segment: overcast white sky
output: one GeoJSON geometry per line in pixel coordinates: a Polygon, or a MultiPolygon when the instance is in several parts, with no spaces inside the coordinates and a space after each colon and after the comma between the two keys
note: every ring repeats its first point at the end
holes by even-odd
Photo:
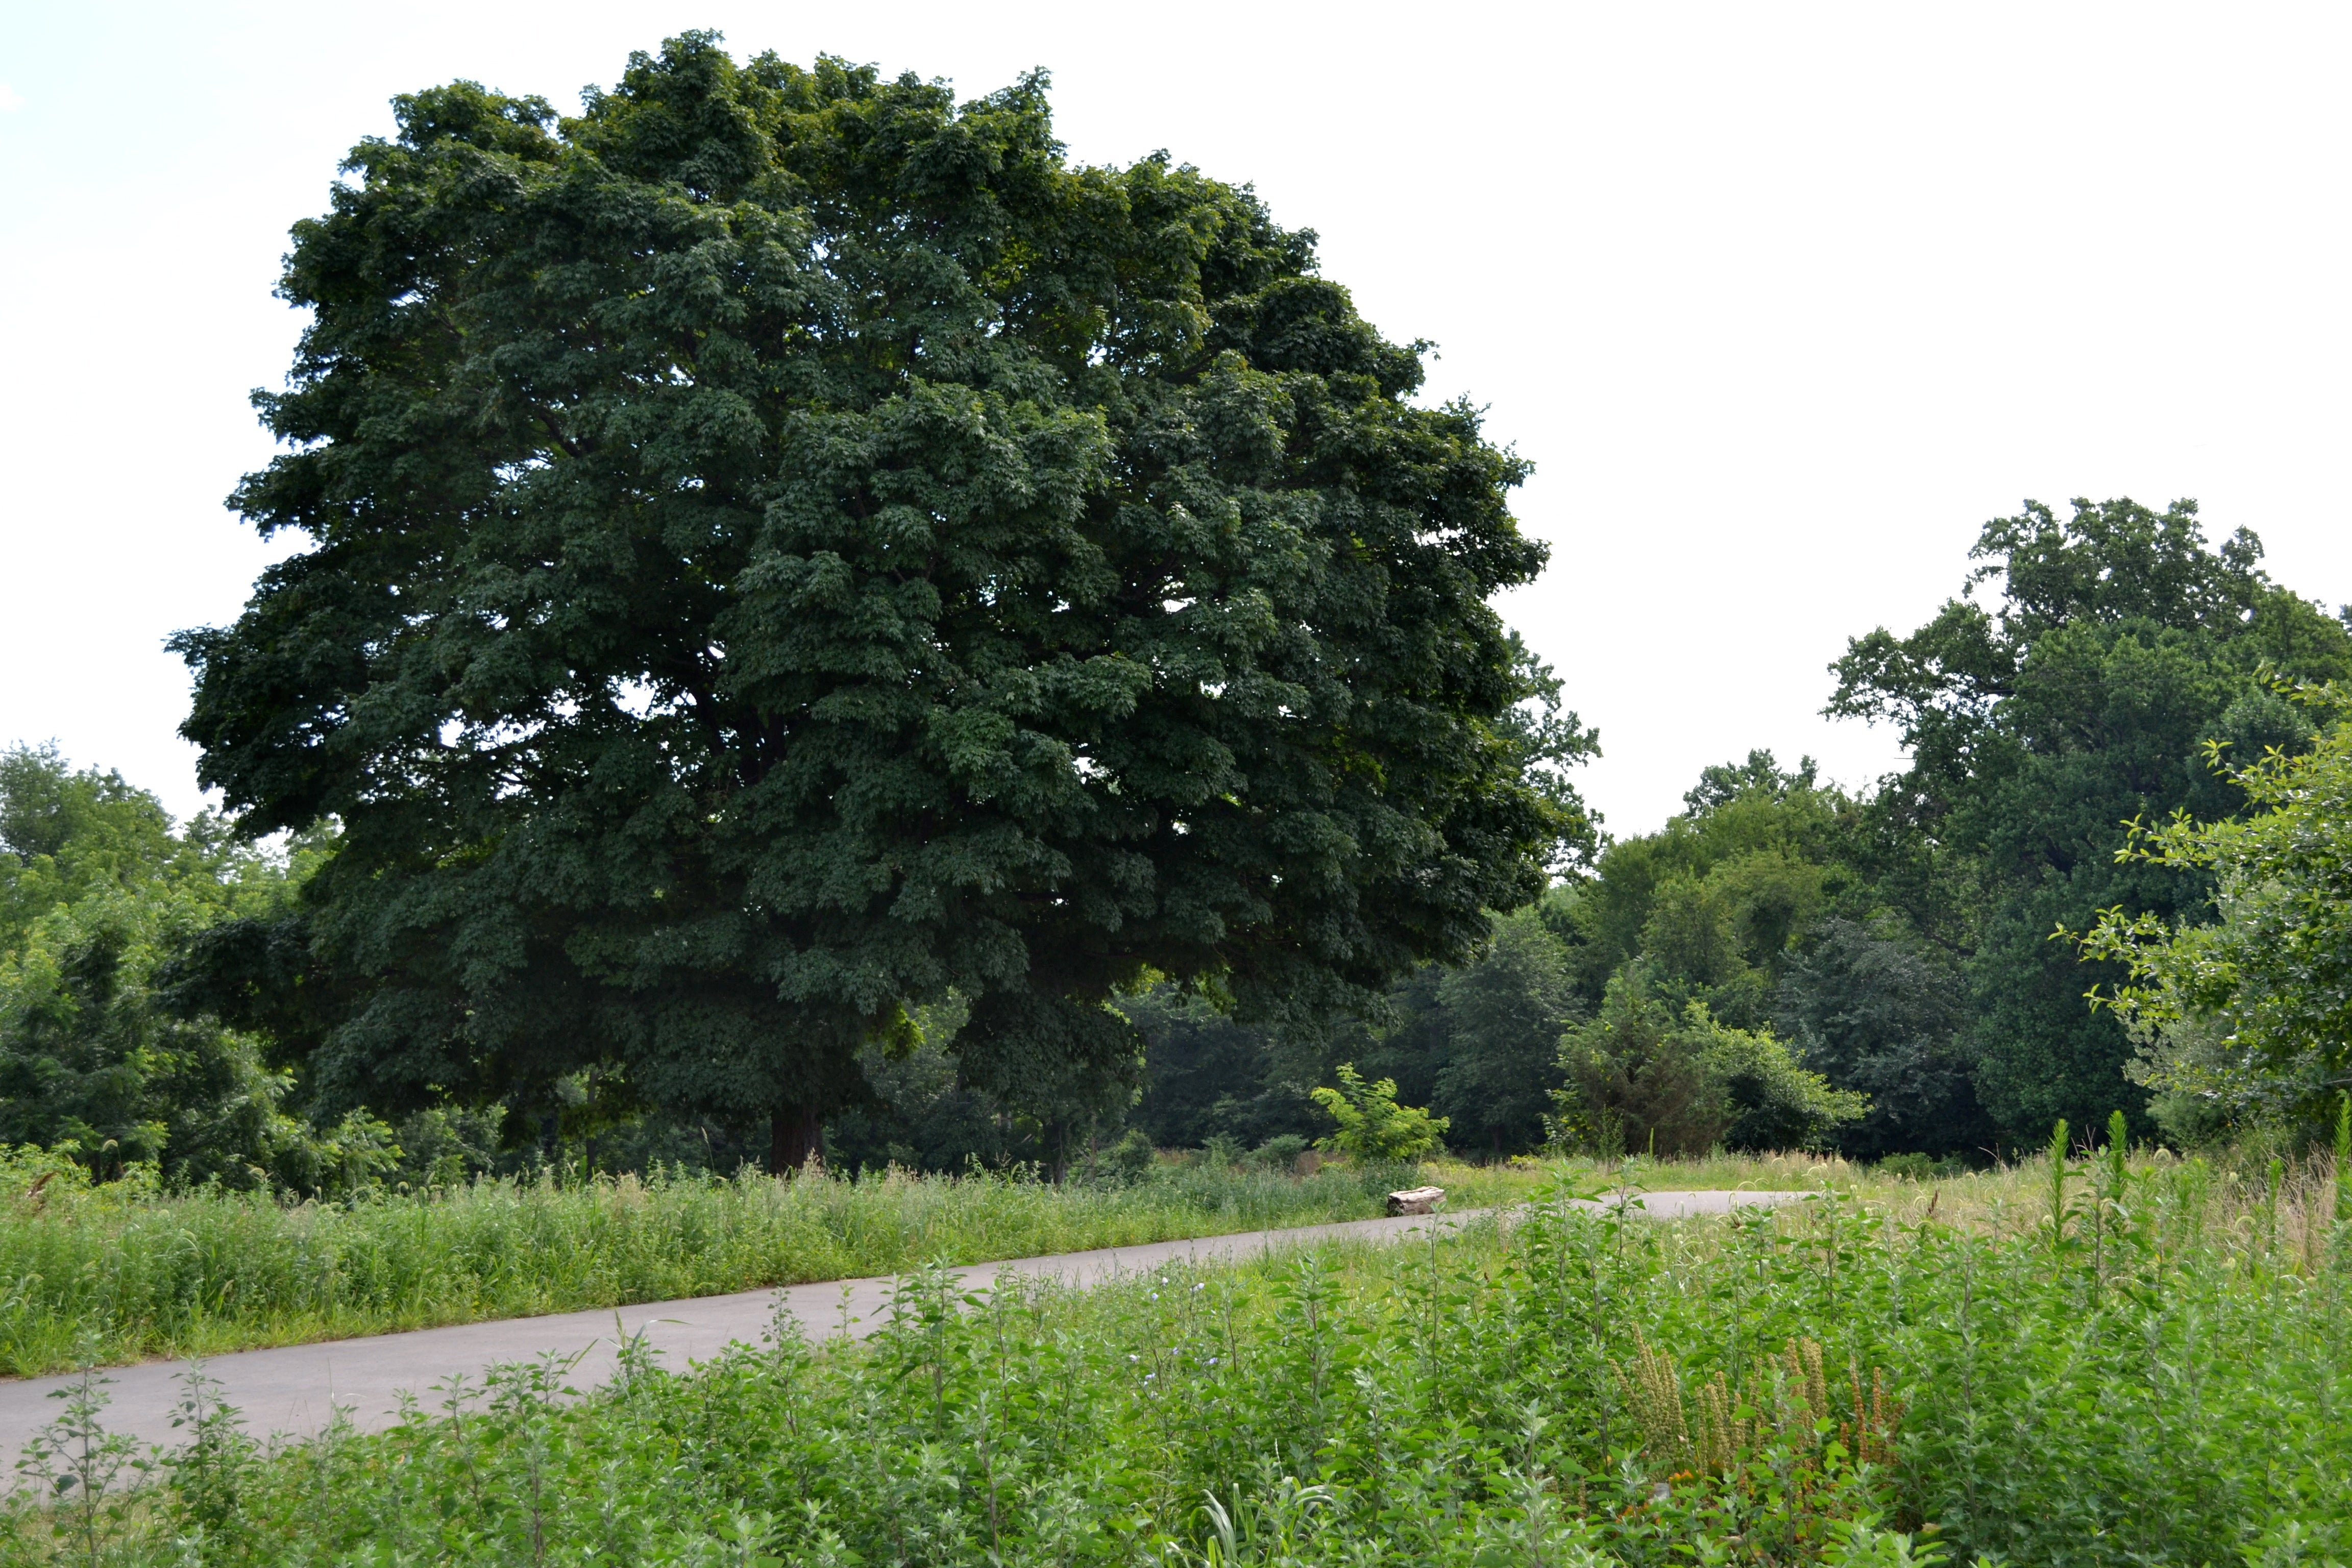
{"type": "Polygon", "coordinates": [[[1034,64],[1053,70],[1058,129],[1076,160],[1123,163],[1157,148],[1260,190],[1280,221],[1320,231],[1325,268],[1391,337],[1436,340],[1433,392],[1488,404],[1492,430],[1537,463],[1518,511],[1555,549],[1548,576],[1506,605],[1604,740],[1587,790],[1619,834],[1656,826],[1703,766],[1762,744],[1859,784],[1898,763],[1889,736],[1817,717],[1845,637],[1884,622],[1908,630],[1958,586],[1978,526],[2030,498],[2195,496],[2213,532],[2252,526],[2279,579],[2333,607],[2352,595],[2345,453],[2352,342],[2347,270],[2352,10],[2341,6],[1564,5],[1072,5],[411,4],[16,4],[0,18],[0,741],[56,739],[75,762],[116,767],[184,814],[199,805],[183,717],[186,674],[159,646],[173,628],[233,617],[266,552],[220,505],[239,474],[268,458],[246,393],[281,381],[299,321],[270,292],[289,224],[318,210],[342,151],[389,128],[388,96],[459,76],[572,105],[583,84],[614,80],[628,52],[689,26],[719,28],[738,53],[835,54],[987,92],[1034,64]]]}

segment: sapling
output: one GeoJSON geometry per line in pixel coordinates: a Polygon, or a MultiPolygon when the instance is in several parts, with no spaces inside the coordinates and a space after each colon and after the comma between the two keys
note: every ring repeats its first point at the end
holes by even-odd
{"type": "Polygon", "coordinates": [[[77,1552],[95,1568],[104,1558],[115,1528],[123,1521],[121,1503],[103,1500],[128,1468],[146,1468],[128,1434],[108,1431],[100,1415],[111,1398],[104,1390],[113,1381],[96,1373],[96,1343],[86,1334],[79,1354],[79,1376],[49,1395],[63,1402],[64,1413],[37,1434],[16,1466],[19,1472],[44,1482],[55,1508],[51,1524],[58,1539],[73,1541],[77,1552]]]}
{"type": "Polygon", "coordinates": [[[217,1543],[235,1537],[240,1530],[239,1494],[243,1480],[257,1458],[257,1446],[244,1429],[241,1411],[225,1400],[221,1384],[200,1358],[192,1358],[180,1379],[182,1395],[169,1424],[184,1436],[171,1462],[171,1484],[184,1516],[202,1539],[217,1543]]]}
{"type": "Polygon", "coordinates": [[[2095,1283],[2104,1287],[2104,1237],[2111,1217],[2119,1220],[2126,1177],[2127,1122],[2121,1110],[2112,1111],[2108,1122],[2108,1142],[2099,1163],[2101,1177],[2098,1189],[2095,1194],[2092,1211],[2095,1257],[2095,1283]]]}

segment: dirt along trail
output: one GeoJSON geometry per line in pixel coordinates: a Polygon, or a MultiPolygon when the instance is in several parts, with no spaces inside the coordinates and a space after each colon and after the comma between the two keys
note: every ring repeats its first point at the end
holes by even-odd
{"type": "MultiPolygon", "coordinates": [[[[380,1430],[395,1423],[404,1392],[435,1406],[435,1388],[459,1375],[477,1385],[488,1368],[552,1356],[577,1357],[563,1382],[584,1392],[614,1375],[621,1336],[638,1338],[670,1368],[710,1359],[734,1342],[757,1342],[783,1306],[811,1339],[872,1333],[884,1323],[897,1278],[879,1277],[465,1325],[224,1354],[204,1363],[255,1435],[315,1436],[340,1408],[362,1430],[380,1430]]],[[[964,1291],[985,1291],[1000,1275],[1055,1278],[1079,1289],[1177,1262],[1225,1263],[1332,1241],[1393,1241],[1461,1225],[1484,1212],[1379,1219],[1159,1243],[958,1267],[964,1291]]],[[[181,1436],[170,1424],[184,1395],[185,1362],[158,1362],[106,1369],[104,1426],[145,1445],[173,1447],[181,1436]]],[[[0,1383],[0,1459],[13,1459],[64,1407],[52,1394],[79,1381],[68,1375],[0,1383]]],[[[1654,1219],[1727,1213],[1733,1205],[1799,1199],[1801,1193],[1706,1191],[1644,1194],[1644,1212],[1654,1219]]]]}

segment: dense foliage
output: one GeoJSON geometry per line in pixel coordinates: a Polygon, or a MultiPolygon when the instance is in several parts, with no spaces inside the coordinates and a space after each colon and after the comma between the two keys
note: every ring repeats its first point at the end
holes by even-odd
{"type": "Polygon", "coordinates": [[[1545,914],[1570,945],[1568,960],[1581,1005],[1609,1030],[1584,1042],[1573,1063],[1600,1096],[1570,1115],[1593,1127],[1608,1115],[1627,1119],[1637,1146],[1660,1126],[1675,1148],[1724,1133],[1754,1144],[1773,1138],[1814,1138],[1865,1157],[1903,1151],[1945,1155],[1981,1148],[1994,1138],[1977,1109],[1958,1041],[1950,959],[1892,900],[1913,847],[1885,826],[1877,804],[1819,784],[1811,760],[1785,771],[1769,751],[1754,751],[1740,763],[1708,768],[1685,797],[1685,811],[1657,833],[1617,841],[1601,858],[1592,879],[1558,894],[1545,914]],[[1736,1096],[1725,1072],[1702,1072],[1703,1062],[1729,1051],[1755,1063],[1736,1096]],[[1605,1089],[1591,1069],[1601,1047],[1616,1082],[1605,1089]],[[1660,1055],[1650,1043],[1675,1042],[1660,1055]]]}
{"type": "Polygon", "coordinates": [[[298,226],[282,292],[311,313],[289,389],[261,403],[287,451],[234,498],[262,533],[301,536],[232,626],[185,633],[202,772],[251,831],[341,822],[340,850],[308,885],[297,939],[222,952],[258,1012],[297,973],[319,1102],[397,1112],[448,1096],[542,1112],[585,1074],[612,1104],[773,1122],[778,1163],[797,1164],[824,1117],[866,1098],[860,1047],[913,1044],[906,1009],[961,997],[961,1077],[1050,1123],[1118,1104],[1134,1078],[1137,1037],[1107,999],[1150,970],[1269,1011],[1327,1006],[1476,945],[1488,911],[1532,899],[1560,844],[1590,834],[1557,771],[1591,745],[1486,602],[1543,563],[1505,506],[1525,465],[1486,442],[1469,405],[1421,406],[1418,350],[1384,341],[1250,194],[1156,156],[1123,169],[1070,167],[1053,139],[1042,77],[960,106],[943,86],[840,64],[736,63],[707,35],[681,36],[569,117],[463,82],[397,99],[398,135],[356,147],[328,216],[298,226]]]}
{"type": "Polygon", "coordinates": [[[1699,1001],[1687,1002],[1679,1015],[1662,999],[1641,965],[1628,965],[1612,978],[1600,1012],[1562,1037],[1559,1058],[1567,1081],[1554,1095],[1559,1108],[1558,1129],[1566,1140],[1612,1156],[1630,1151],[1654,1155],[1686,1156],[1727,1145],[1745,1149],[1820,1148],[1837,1127],[1861,1120],[1871,1108],[1864,1095],[1833,1089],[1819,1075],[1800,1066],[1785,1044],[1767,1031],[1727,1026],[1699,1001]]]}
{"type": "Polygon", "coordinates": [[[565,1402],[561,1366],[520,1366],[395,1428],[262,1457],[215,1406],[146,1509],[19,1512],[8,1549],[16,1558],[220,1563],[995,1563],[1547,1564],[2053,1563],[2100,1565],[2326,1563],[2352,1554],[2347,1272],[2306,1189],[2243,1209],[2200,1165],[2071,1172],[2063,1198],[1991,1231],[1816,1201],[1793,1213],[1675,1226],[1549,1207],[1511,1230],[1373,1253],[1307,1255],[1237,1271],[1173,1269],[1078,1297],[1039,1284],[965,1310],[950,1273],[912,1278],[877,1339],[813,1351],[792,1324],[689,1376],[636,1361],[607,1393],[565,1402]]]}
{"type": "MultiPolygon", "coordinates": [[[[2136,823],[2123,855],[2148,865],[2214,879],[2219,916],[2209,923],[2167,922],[2151,913],[2109,910],[2086,942],[2091,952],[2128,965],[2132,978],[2107,999],[2145,1044],[2132,1076],[2171,1102],[2172,1121],[2187,1122],[2197,1117],[2310,1126],[2333,1119],[2352,1077],[2352,728],[2338,718],[2306,752],[2271,751],[2231,766],[2229,774],[2251,804],[2246,816],[2204,823],[2182,814],[2160,824],[2136,823]]],[[[2295,694],[2319,714],[2342,711],[2345,692],[2320,687],[2295,694]]],[[[2212,762],[2223,766],[2229,754],[2215,742],[2212,762]]]]}
{"type": "Polygon", "coordinates": [[[1496,919],[1486,951],[1459,967],[1426,966],[1399,981],[1374,1013],[1348,1012],[1254,1027],[1199,998],[1161,986],[1121,1001],[1147,1041],[1149,1075],[1131,1122],[1165,1145],[1200,1145],[1213,1138],[1255,1146],[1279,1137],[1314,1138],[1330,1130],[1330,1120],[1318,1109],[1317,1093],[1339,1084],[1342,1064],[1394,1085],[1399,1100],[1441,1117],[1453,1147],[1490,1155],[1517,1153],[1544,1145],[1551,1090],[1559,1085],[1561,1033],[1580,1014],[1568,975],[1568,948],[1534,909],[1496,919]]]}
{"type": "Polygon", "coordinates": [[[292,864],[249,849],[210,816],[178,827],[153,797],[112,773],[72,770],[53,749],[19,746],[0,753],[0,1147],[37,1143],[109,1176],[144,1163],[182,1183],[217,1181],[233,1187],[316,1185],[338,1155],[336,1136],[314,1129],[285,1105],[291,1080],[263,1056],[264,1042],[207,1018],[183,1018],[159,1004],[172,956],[210,926],[280,909],[311,854],[298,845],[292,864]]]}
{"type": "Polygon", "coordinates": [[[1986,526],[1969,586],[1998,580],[2001,599],[1990,609],[1963,596],[1907,638],[1879,630],[1855,641],[1841,663],[1832,711],[1895,722],[1912,752],[1911,767],[1874,805],[1912,847],[1901,880],[1882,880],[1910,925],[1956,958],[1968,982],[1964,1043],[1976,1094],[1996,1126],[2029,1141],[2059,1117],[2089,1125],[2121,1105],[2142,1129],[2145,1093],[2124,1079],[2133,1048],[2116,1018],[2084,1005],[2085,990],[2124,978],[2111,960],[2086,964],[2053,930],[2087,931],[2108,908],[2168,921],[2207,919],[2213,882],[2118,855],[2132,821],[2163,819],[2178,810],[2210,822],[2239,811],[2244,794],[2206,763],[2205,743],[2223,741],[2241,757],[2309,744],[2309,719],[2269,689],[2270,674],[2324,680],[2352,674],[2352,642],[2342,622],[2272,582],[2259,570],[2260,544],[2244,530],[2209,550],[2188,501],[2160,513],[2124,501],[2077,503],[2067,521],[2039,506],[1986,526]]]}
{"type": "Polygon", "coordinates": [[[1864,806],[1758,752],[1739,764],[1708,769],[1685,813],[1659,832],[1610,844],[1591,874],[1559,885],[1539,907],[1496,919],[1486,952],[1463,966],[1424,969],[1393,986],[1381,1013],[1325,1019],[1317,1026],[1253,1030],[1190,998],[1150,993],[1125,1003],[1150,1041],[1150,1079],[1134,1120],[1162,1142],[1196,1143],[1214,1135],[1251,1142],[1317,1131],[1310,1097],[1347,1060],[1397,1082],[1401,1098],[1446,1116],[1456,1149],[1524,1152],[1560,1136],[1593,1152],[1698,1152],[1720,1142],[1740,1149],[1834,1146],[1872,1156],[1906,1149],[1946,1154],[1987,1143],[1953,1040],[1952,985],[1932,954],[1894,934],[1864,870],[1876,851],[1864,806]]]}
{"type": "MultiPolygon", "coordinates": [[[[2312,716],[2272,687],[2280,675],[2326,679],[2352,668],[2352,642],[2342,622],[2267,580],[2250,533],[2209,549],[2189,502],[2160,514],[2121,501],[2077,504],[2064,521],[2038,505],[1984,528],[1969,593],[1908,638],[1876,631],[1851,645],[1830,711],[1895,721],[1911,751],[1910,769],[1859,795],[1821,785],[1809,761],[1788,772],[1767,751],[1706,772],[1664,830],[1610,846],[1589,878],[1554,896],[1546,914],[1574,946],[1570,963],[1588,1015],[1614,996],[1690,1015],[1693,1028],[1769,1029],[1803,1068],[1870,1102],[1866,1115],[1813,1124],[1849,1153],[1958,1155],[2039,1142],[2058,1117],[2094,1126],[2120,1107],[2142,1135],[2152,1129],[2133,1044],[2115,1016],[2088,1006],[2084,993],[2124,978],[2112,950],[2084,956],[2053,930],[2085,931],[2103,912],[2189,930],[2212,919],[2216,882],[2194,866],[2125,855],[2135,821],[2225,822],[2248,805],[2249,792],[2207,763],[2210,746],[2238,757],[2297,756],[2314,742],[2312,716]],[[1999,602],[1979,605],[1973,591],[1996,582],[1999,602]]],[[[2157,1101],[2164,1134],[2190,1142],[2263,1118],[2252,1099],[2231,1110],[2175,1092],[2157,1101]]],[[[1658,1094],[1683,1079],[1690,1106],[1706,1103],[1696,1078],[1660,1069],[1658,1094]]]]}

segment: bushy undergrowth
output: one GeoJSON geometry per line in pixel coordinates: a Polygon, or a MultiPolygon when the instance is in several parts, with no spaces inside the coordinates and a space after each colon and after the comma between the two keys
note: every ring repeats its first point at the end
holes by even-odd
{"type": "MultiPolygon", "coordinates": [[[[1244,1163],[1160,1164],[1122,1184],[1054,1185],[1017,1175],[866,1179],[670,1176],[581,1182],[490,1180],[425,1194],[293,1204],[256,1193],[163,1194],[138,1181],[91,1185],[79,1165],[29,1152],[0,1162],[0,1373],[27,1375],[64,1369],[86,1352],[110,1363],[729,1292],[766,1286],[902,1271],[935,1260],[962,1263],[1374,1215],[1387,1189],[1420,1179],[1409,1169],[1328,1167],[1304,1178],[1244,1163]]],[[[1464,1205],[1532,1184],[1462,1170],[1445,1174],[1464,1205]]]]}
{"type": "Polygon", "coordinates": [[[811,1350],[790,1328],[689,1375],[635,1362],[609,1391],[565,1401],[561,1366],[513,1368],[484,1389],[443,1390],[396,1430],[261,1454],[216,1413],[191,1449],[115,1510],[18,1506],[15,1558],[216,1563],[1274,1564],[1904,1563],[2340,1563],[2352,1556],[2352,1366],[2346,1342],[2349,1241],[2329,1237],[2325,1190],[2260,1190],[2245,1204],[2194,1164],[2077,1175],[2061,1191],[1958,1226],[1829,1196],[1791,1209],[1666,1226],[1552,1205],[1442,1244],[1332,1250],[1239,1268],[1178,1270],[1080,1296],[1042,1286],[966,1303],[944,1269],[913,1279],[876,1340],[811,1350]]]}

